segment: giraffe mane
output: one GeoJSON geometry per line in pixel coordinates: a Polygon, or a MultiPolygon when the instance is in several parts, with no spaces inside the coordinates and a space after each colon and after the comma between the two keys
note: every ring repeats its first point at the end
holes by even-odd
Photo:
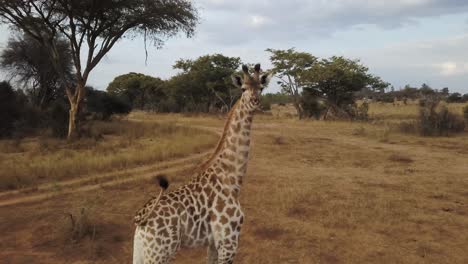
{"type": "Polygon", "coordinates": [[[240,99],[239,99],[229,112],[223,129],[223,133],[220,138],[218,142],[215,150],[208,160],[201,165],[197,171],[202,171],[208,168],[208,167],[211,163],[221,151],[225,140],[227,135],[228,127],[233,117],[235,111],[240,103],[240,99]]]}

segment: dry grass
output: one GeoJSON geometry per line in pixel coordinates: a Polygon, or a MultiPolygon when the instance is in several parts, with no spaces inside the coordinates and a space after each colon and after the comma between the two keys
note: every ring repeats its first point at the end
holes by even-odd
{"type": "Polygon", "coordinates": [[[33,186],[40,183],[58,181],[106,171],[120,170],[150,163],[179,157],[203,150],[212,145],[218,139],[215,135],[198,129],[180,126],[170,120],[162,122],[141,122],[125,121],[99,122],[95,124],[90,132],[91,138],[83,139],[73,143],[69,143],[63,140],[45,138],[29,139],[22,142],[12,141],[2,142],[3,146],[11,146],[2,150],[0,162],[0,189],[14,189],[33,186]]]}
{"type": "MultiPolygon", "coordinates": [[[[369,104],[369,115],[371,119],[388,122],[398,122],[413,120],[418,116],[420,107],[417,101],[412,101],[405,105],[402,102],[398,102],[396,106],[391,103],[373,103],[369,104]]],[[[463,108],[468,105],[468,103],[453,103],[447,104],[442,102],[441,105],[446,105],[450,111],[459,115],[463,115],[463,108]]]]}
{"type": "MultiPolygon", "coordinates": [[[[246,216],[236,263],[468,263],[466,230],[468,225],[467,197],[468,183],[465,178],[468,167],[468,137],[467,133],[451,138],[424,138],[392,132],[387,127],[363,123],[304,121],[259,115],[255,118],[251,159],[241,194],[241,203],[246,216]]],[[[135,209],[157,191],[157,186],[147,181],[105,188],[98,193],[90,192],[57,197],[43,202],[0,208],[0,214],[8,216],[0,218],[1,247],[0,258],[7,263],[74,263],[131,263],[133,227],[131,221],[135,209]],[[64,216],[55,214],[85,199],[96,199],[99,210],[94,211],[96,234],[94,240],[88,239],[63,247],[53,233],[56,221],[64,216]]],[[[179,123],[194,126],[222,127],[222,120],[212,117],[190,117],[176,116],[179,123]]],[[[206,249],[193,250],[181,250],[174,263],[206,263],[206,249]]],[[[172,189],[187,181],[191,171],[184,171],[169,175],[172,189]]],[[[140,118],[164,121],[175,116],[140,114],[140,118]]]]}

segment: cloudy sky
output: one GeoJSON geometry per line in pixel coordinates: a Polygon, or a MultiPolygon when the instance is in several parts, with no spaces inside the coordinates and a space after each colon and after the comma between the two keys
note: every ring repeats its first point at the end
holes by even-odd
{"type": "MultiPolygon", "coordinates": [[[[265,69],[270,65],[266,48],[285,49],[294,47],[298,50],[309,52],[318,57],[341,55],[359,60],[369,67],[371,72],[380,76],[398,89],[406,84],[417,86],[426,83],[435,88],[449,87],[451,91],[468,93],[468,1],[464,0],[290,0],[286,1],[272,0],[201,0],[194,1],[199,8],[201,20],[195,37],[190,39],[181,36],[168,40],[161,49],[150,48],[148,62],[146,66],[143,40],[124,40],[118,43],[92,74],[89,83],[99,89],[105,89],[107,85],[115,76],[133,71],[163,78],[167,78],[176,73],[171,67],[178,58],[196,58],[205,54],[220,53],[230,56],[240,57],[244,62],[261,62],[265,69]]],[[[8,31],[4,26],[0,31],[0,50],[4,47],[8,38],[8,31]]],[[[269,90],[275,93],[276,86],[269,90]]]]}

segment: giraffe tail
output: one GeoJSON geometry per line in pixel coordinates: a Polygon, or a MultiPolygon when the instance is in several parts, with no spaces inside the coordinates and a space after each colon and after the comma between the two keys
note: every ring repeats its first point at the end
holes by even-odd
{"type": "Polygon", "coordinates": [[[151,198],[136,214],[134,218],[134,222],[136,226],[141,226],[145,225],[149,216],[153,211],[158,203],[162,196],[169,186],[169,183],[165,175],[159,175],[155,177],[155,178],[158,184],[161,188],[161,190],[158,196],[156,197],[151,198]]]}
{"type": "Polygon", "coordinates": [[[155,178],[158,183],[158,184],[162,189],[162,191],[164,191],[169,187],[169,183],[165,175],[157,175],[155,178]]]}

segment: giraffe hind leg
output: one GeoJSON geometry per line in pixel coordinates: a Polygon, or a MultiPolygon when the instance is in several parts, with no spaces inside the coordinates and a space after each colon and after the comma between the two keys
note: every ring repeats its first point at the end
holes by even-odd
{"type": "Polygon", "coordinates": [[[234,243],[225,244],[220,246],[217,251],[218,256],[218,260],[217,264],[231,264],[234,262],[234,258],[236,254],[237,248],[237,243],[234,242],[236,241],[233,241],[234,243]]]}
{"type": "Polygon", "coordinates": [[[144,251],[145,251],[142,231],[140,226],[138,226],[135,231],[133,245],[133,264],[144,264],[145,262],[145,258],[144,251]]]}
{"type": "MultiPolygon", "coordinates": [[[[143,227],[138,226],[135,231],[134,239],[133,258],[133,264],[167,264],[171,262],[174,257],[180,246],[180,243],[176,243],[169,245],[160,244],[156,244],[154,240],[149,242],[145,237],[143,227]]],[[[173,237],[174,241],[178,241],[177,238],[173,237]]]]}
{"type": "Polygon", "coordinates": [[[216,248],[214,244],[215,243],[211,243],[208,248],[208,264],[217,264],[218,262],[218,253],[216,248]]]}

